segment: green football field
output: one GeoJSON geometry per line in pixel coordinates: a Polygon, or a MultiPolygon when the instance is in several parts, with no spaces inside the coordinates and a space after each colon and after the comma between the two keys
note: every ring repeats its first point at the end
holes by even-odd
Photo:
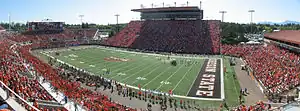
{"type": "MultiPolygon", "coordinates": [[[[86,49],[66,50],[60,51],[58,57],[54,52],[48,54],[64,62],[86,70],[95,74],[97,74],[109,79],[115,80],[122,83],[133,86],[138,87],[139,83],[142,88],[160,91],[163,92],[167,92],[171,89],[175,95],[187,96],[187,94],[191,88],[204,62],[205,58],[201,57],[186,58],[181,56],[172,57],[153,55],[142,53],[127,52],[117,51],[111,48],[88,48],[86,49]],[[177,65],[175,66],[170,63],[171,60],[177,60],[177,65]],[[109,71],[109,74],[105,73],[109,71]]],[[[224,59],[224,65],[228,68],[226,73],[224,73],[224,82],[225,86],[224,88],[226,101],[228,101],[229,106],[234,106],[238,104],[237,98],[238,98],[239,85],[237,80],[234,80],[232,76],[228,76],[228,74],[235,74],[233,70],[229,65],[228,60],[224,59]]],[[[218,107],[221,102],[210,101],[204,100],[200,100],[196,102],[208,107],[218,107]]]]}
{"type": "Polygon", "coordinates": [[[98,74],[106,78],[114,80],[129,85],[138,87],[139,83],[142,88],[160,91],[167,92],[172,89],[174,94],[186,96],[198,73],[204,60],[199,57],[196,59],[191,58],[187,59],[188,58],[170,57],[169,60],[167,56],[156,56],[143,54],[139,54],[123,52],[108,49],[92,48],[87,49],[82,49],[76,50],[70,51],[72,50],[62,52],[59,56],[55,56],[54,53],[50,54],[60,60],[93,73],[98,74]],[[170,64],[171,59],[178,61],[176,66],[170,64]],[[107,74],[108,70],[111,73],[107,74]],[[119,60],[123,58],[125,60],[119,60]]]}

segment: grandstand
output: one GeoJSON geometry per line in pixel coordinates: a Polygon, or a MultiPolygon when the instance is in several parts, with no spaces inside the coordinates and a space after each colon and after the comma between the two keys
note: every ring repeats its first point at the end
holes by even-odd
{"type": "MultiPolygon", "coordinates": [[[[206,110],[256,110],[260,111],[267,110],[280,110],[281,105],[287,109],[295,104],[297,93],[290,93],[299,87],[300,55],[289,50],[283,49],[275,44],[280,42],[299,48],[298,31],[282,31],[265,35],[266,45],[229,45],[221,44],[220,21],[216,20],[203,20],[203,10],[190,6],[188,7],[170,7],[154,8],[132,9],[132,11],[141,12],[141,21],[131,21],[120,31],[115,35],[104,40],[96,39],[100,32],[99,29],[68,29],[63,27],[64,22],[28,22],[28,30],[23,33],[0,33],[0,67],[0,95],[1,101],[0,105],[4,104],[5,109],[21,111],[46,111],[50,110],[61,111],[132,111],[147,110],[146,105],[153,105],[152,110],[157,111],[167,107],[167,111],[180,110],[187,111],[206,110]],[[235,58],[242,61],[245,68],[245,74],[259,89],[267,97],[262,100],[270,100],[269,102],[257,100],[257,103],[245,104],[242,96],[247,94],[239,84],[238,75],[235,71],[240,66],[234,66],[235,58]],[[278,104],[279,108],[270,105],[278,104]],[[285,103],[293,103],[289,105],[282,105],[285,103]]],[[[249,89],[249,97],[253,97],[257,93],[249,89]]]]}
{"type": "Polygon", "coordinates": [[[295,52],[296,52],[300,53],[300,39],[298,38],[300,38],[299,34],[300,36],[300,31],[298,30],[281,30],[283,31],[278,31],[270,33],[267,33],[263,36],[265,36],[265,41],[269,43],[270,43],[270,42],[278,45],[282,47],[287,49],[292,50],[295,52]]]}
{"type": "Polygon", "coordinates": [[[159,8],[137,9],[133,9],[133,11],[141,12],[141,17],[142,21],[131,21],[126,27],[113,37],[108,39],[105,44],[110,46],[125,47],[144,50],[164,52],[182,53],[201,54],[219,54],[220,38],[220,33],[219,29],[220,21],[212,20],[202,20],[203,16],[202,17],[203,11],[195,7],[168,7],[166,8],[159,8]]]}

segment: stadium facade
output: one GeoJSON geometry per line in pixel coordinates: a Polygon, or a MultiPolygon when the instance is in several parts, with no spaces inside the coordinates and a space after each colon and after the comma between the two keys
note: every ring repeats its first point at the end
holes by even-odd
{"type": "Polygon", "coordinates": [[[136,9],[132,9],[132,11],[139,12],[141,13],[141,21],[132,21],[122,30],[119,33],[105,41],[105,45],[117,47],[126,47],[136,49],[152,51],[166,52],[181,53],[204,54],[220,54],[220,21],[216,20],[203,20],[203,10],[201,10],[197,7],[163,7],[161,8],[152,8],[136,9]]]}
{"type": "Polygon", "coordinates": [[[169,7],[165,8],[149,8],[137,9],[133,9],[130,11],[139,12],[141,13],[141,15],[140,19],[143,20],[190,20],[188,19],[193,20],[191,19],[198,20],[202,20],[203,18],[203,10],[201,10],[197,7],[169,7]]]}

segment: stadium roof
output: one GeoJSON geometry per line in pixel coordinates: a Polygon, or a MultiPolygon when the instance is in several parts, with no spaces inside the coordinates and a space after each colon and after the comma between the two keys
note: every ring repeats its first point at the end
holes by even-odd
{"type": "Polygon", "coordinates": [[[201,10],[197,7],[195,6],[192,6],[188,7],[168,7],[154,8],[147,8],[137,9],[133,9],[130,11],[141,12],[153,12],[168,11],[199,11],[201,10]]]}
{"type": "Polygon", "coordinates": [[[300,30],[283,30],[281,31],[269,33],[264,34],[265,37],[268,38],[282,41],[292,43],[299,45],[300,45],[300,30]]]}

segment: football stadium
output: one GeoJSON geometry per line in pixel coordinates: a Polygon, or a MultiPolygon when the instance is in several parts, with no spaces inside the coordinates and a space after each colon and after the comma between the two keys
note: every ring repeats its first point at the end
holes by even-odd
{"type": "MultiPolygon", "coordinates": [[[[107,29],[95,28],[90,24],[82,22],[83,15],[80,16],[82,24],[72,27],[64,21],[55,21],[47,19],[40,21],[27,21],[23,31],[16,30],[16,26],[11,24],[0,26],[0,104],[0,111],[296,111],[300,109],[299,79],[300,69],[300,47],[299,30],[279,30],[267,32],[261,30],[262,34],[254,34],[250,23],[251,32],[247,33],[252,37],[246,38],[249,42],[240,42],[236,44],[228,44],[226,39],[234,35],[227,36],[223,33],[235,34],[239,32],[226,32],[231,29],[228,24],[220,20],[210,20],[204,19],[204,9],[198,6],[189,6],[187,1],[186,6],[176,6],[176,1],[174,6],[153,7],[149,8],[144,7],[128,10],[140,14],[139,20],[132,20],[122,26],[118,22],[118,14],[116,24],[105,26],[115,28],[107,29]],[[264,40],[259,39],[253,42],[249,41],[260,37],[264,40]]],[[[239,35],[237,39],[227,39],[233,41],[241,39],[239,35]]],[[[248,10],[252,14],[255,10],[248,10]]],[[[219,12],[223,14],[227,12],[223,11],[219,12]]]]}

